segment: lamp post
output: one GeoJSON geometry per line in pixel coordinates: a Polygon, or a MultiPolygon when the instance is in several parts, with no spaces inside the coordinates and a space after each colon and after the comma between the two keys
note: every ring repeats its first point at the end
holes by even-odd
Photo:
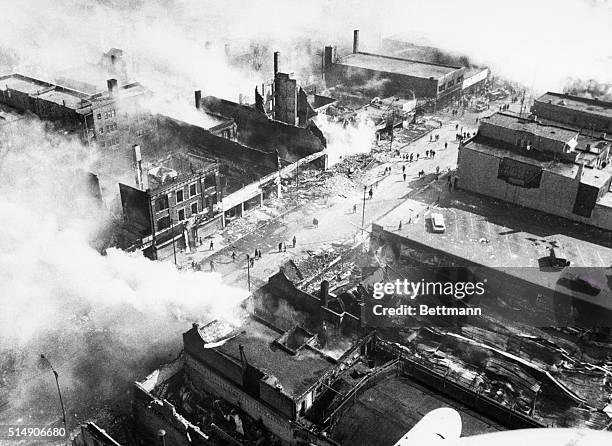
{"type": "Polygon", "coordinates": [[[363,236],[364,228],[365,210],[366,196],[367,186],[364,185],[363,205],[362,210],[362,221],[361,225],[362,231],[362,238],[363,236]]]}
{"type": "Polygon", "coordinates": [[[40,358],[46,362],[52,371],[54,375],[56,383],[59,398],[61,407],[64,427],[66,434],[68,434],[66,415],[62,397],[58,379],[59,375],[57,371],[53,367],[51,363],[47,357],[43,354],[40,355],[40,358]]]}
{"type": "Polygon", "coordinates": [[[160,438],[160,442],[161,446],[166,446],[165,435],[166,437],[166,431],[163,429],[159,429],[156,434],[160,438]]]}
{"type": "Polygon", "coordinates": [[[248,254],[246,255],[247,261],[247,273],[248,287],[249,292],[251,288],[250,285],[250,255],[248,254]]]}
{"type": "Polygon", "coordinates": [[[171,235],[173,251],[174,261],[175,265],[177,264],[176,253],[175,243],[174,224],[173,220],[171,215],[168,217],[170,218],[171,228],[171,235]]]}

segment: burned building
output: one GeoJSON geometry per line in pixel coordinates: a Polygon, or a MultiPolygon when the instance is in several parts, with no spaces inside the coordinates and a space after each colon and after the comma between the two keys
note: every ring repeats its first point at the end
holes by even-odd
{"type": "Polygon", "coordinates": [[[88,94],[38,79],[15,73],[0,77],[0,102],[22,112],[32,113],[42,119],[54,122],[71,131],[75,132],[85,140],[93,136],[93,124],[91,112],[91,104],[88,100],[88,94]]]}
{"type": "Polygon", "coordinates": [[[176,363],[151,375],[145,380],[137,383],[134,398],[135,417],[150,433],[162,427],[168,432],[167,445],[200,444],[201,439],[232,436],[239,445],[245,440],[268,437],[268,444],[314,444],[323,446],[336,444],[311,428],[308,414],[319,396],[326,393],[341,372],[359,359],[360,353],[370,338],[363,339],[351,346],[341,358],[335,359],[327,355],[318,348],[317,336],[299,326],[284,331],[254,316],[249,316],[238,327],[220,320],[204,325],[195,324],[183,335],[184,353],[176,363]],[[181,394],[199,394],[200,408],[196,408],[188,397],[175,398],[176,405],[164,400],[172,391],[172,381],[180,382],[181,394]],[[233,418],[232,427],[224,430],[222,424],[214,420],[220,411],[233,418]],[[226,407],[222,410],[217,402],[206,409],[203,401],[210,398],[222,400],[226,407]],[[199,421],[191,422],[185,418],[199,421]]]}
{"type": "Polygon", "coordinates": [[[375,82],[380,82],[381,95],[386,96],[397,95],[408,98],[432,98],[437,101],[444,102],[457,97],[461,94],[465,77],[465,67],[456,65],[446,65],[364,52],[360,51],[359,30],[354,30],[353,50],[351,54],[334,56],[334,49],[330,45],[324,48],[324,69],[326,86],[331,87],[340,84],[346,84],[358,86],[365,85],[375,82]]]}
{"type": "Polygon", "coordinates": [[[578,131],[521,117],[507,113],[497,113],[490,117],[482,119],[477,135],[461,144],[459,148],[457,176],[457,184],[460,188],[605,229],[612,230],[612,168],[610,164],[610,142],[600,138],[593,138],[578,131]]]}

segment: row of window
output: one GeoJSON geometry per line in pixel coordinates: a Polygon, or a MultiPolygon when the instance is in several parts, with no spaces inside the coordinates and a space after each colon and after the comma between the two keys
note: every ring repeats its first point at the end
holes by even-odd
{"type": "MultiPolygon", "coordinates": [[[[157,220],[157,231],[159,231],[170,227],[170,216],[165,216],[157,220]]],[[[185,208],[182,208],[177,211],[178,222],[184,221],[186,217],[185,214],[185,208]]],[[[195,202],[190,205],[191,215],[198,214],[198,202],[195,202]]]]}
{"type": "Polygon", "coordinates": [[[439,87],[439,92],[441,92],[450,87],[456,84],[460,84],[463,80],[463,76],[459,76],[456,80],[451,79],[446,83],[440,84],[439,87]]]}
{"type": "MultiPolygon", "coordinates": [[[[106,128],[106,132],[108,133],[114,131],[116,131],[118,128],[117,123],[112,123],[114,124],[107,125],[106,128]]],[[[105,129],[104,127],[100,127],[99,132],[101,134],[103,134],[105,129]]]]}
{"type": "MultiPolygon", "coordinates": [[[[116,116],[116,112],[114,109],[109,111],[103,113],[104,116],[104,119],[114,118],[116,116]]],[[[97,113],[97,119],[102,119],[102,113],[97,113]]]]}
{"type": "Polygon", "coordinates": [[[119,138],[117,137],[109,139],[107,141],[103,141],[99,142],[100,147],[104,148],[105,147],[110,147],[115,146],[119,144],[119,138]]]}
{"type": "MultiPolygon", "coordinates": [[[[188,195],[186,198],[184,189],[179,189],[176,193],[176,202],[177,204],[182,202],[186,199],[192,198],[197,195],[197,183],[191,183],[188,188],[188,195]]],[[[164,195],[156,199],[155,206],[155,211],[158,212],[169,208],[169,203],[168,196],[164,195]]],[[[214,186],[214,176],[205,177],[203,186],[205,189],[209,187],[214,186]]]]}

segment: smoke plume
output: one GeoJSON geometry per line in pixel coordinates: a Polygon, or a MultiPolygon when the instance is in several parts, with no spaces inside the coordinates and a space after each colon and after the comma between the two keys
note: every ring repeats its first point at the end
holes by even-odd
{"type": "Polygon", "coordinates": [[[97,158],[90,148],[82,146],[78,140],[49,130],[40,121],[23,120],[0,127],[0,213],[3,217],[3,229],[0,233],[0,373],[10,409],[1,415],[13,423],[19,418],[46,421],[59,415],[52,373],[46,363],[40,361],[40,354],[46,354],[59,374],[71,426],[93,414],[108,400],[127,402],[125,393],[132,380],[147,373],[156,363],[180,352],[180,334],[195,320],[206,322],[215,317],[233,319],[236,306],[246,293],[222,284],[219,276],[210,273],[178,271],[171,263],[153,262],[139,254],[110,249],[103,256],[89,243],[99,238],[110,223],[104,208],[88,195],[83,173],[95,167],[97,158]]]}

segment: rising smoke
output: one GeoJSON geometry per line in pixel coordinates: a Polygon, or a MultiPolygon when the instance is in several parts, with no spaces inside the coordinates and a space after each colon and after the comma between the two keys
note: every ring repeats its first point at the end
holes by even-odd
{"type": "Polygon", "coordinates": [[[0,378],[11,410],[3,414],[11,421],[28,416],[47,421],[59,414],[52,375],[38,357],[44,353],[54,364],[59,373],[73,427],[111,398],[125,402],[124,394],[131,381],[149,371],[156,361],[166,360],[180,352],[180,334],[194,320],[206,322],[215,317],[233,319],[235,306],[246,295],[243,291],[223,285],[218,275],[201,272],[180,272],[170,263],[150,261],[139,254],[130,254],[114,249],[101,256],[90,244],[109,223],[106,213],[87,193],[83,173],[96,165],[97,155],[74,139],[50,131],[39,121],[25,119],[0,127],[0,214],[3,220],[0,243],[0,378]]]}
{"type": "MultiPolygon", "coordinates": [[[[447,1],[351,1],[329,0],[307,4],[297,0],[237,1],[233,2],[184,0],[107,0],[94,3],[75,0],[0,0],[0,72],[18,71],[50,80],[68,68],[97,63],[102,53],[113,47],[124,49],[130,77],[152,88],[158,97],[168,99],[151,105],[157,112],[169,108],[171,103],[184,101],[171,110],[183,118],[192,105],[193,89],[235,100],[239,93],[251,95],[255,86],[271,76],[271,62],[261,58],[272,50],[281,50],[283,70],[300,75],[319,65],[323,43],[349,48],[352,28],[361,28],[363,49],[378,48],[380,38],[389,35],[467,55],[474,64],[490,65],[496,73],[540,90],[562,89],[568,75],[606,83],[612,70],[609,43],[612,39],[609,3],[584,0],[521,0],[494,5],[485,0],[447,1]],[[225,43],[229,43],[235,63],[226,61],[225,43]],[[237,69],[242,52],[250,62],[237,69]]],[[[83,188],[75,172],[94,168],[97,156],[76,141],[49,133],[40,123],[25,122],[3,127],[0,157],[0,214],[4,223],[0,236],[0,343],[2,363],[14,372],[3,376],[2,388],[11,387],[11,413],[27,410],[43,418],[57,411],[50,375],[40,366],[39,353],[46,353],[59,371],[71,412],[84,416],[88,408],[124,390],[131,379],[147,371],[157,352],[176,351],[178,335],[186,327],[180,316],[206,319],[218,313],[225,315],[242,293],[222,286],[217,276],[200,273],[179,273],[169,265],[112,250],[102,257],[88,243],[99,232],[102,213],[80,192],[83,188]]],[[[370,129],[363,126],[347,129],[320,121],[337,156],[369,150],[370,129]]]]}

